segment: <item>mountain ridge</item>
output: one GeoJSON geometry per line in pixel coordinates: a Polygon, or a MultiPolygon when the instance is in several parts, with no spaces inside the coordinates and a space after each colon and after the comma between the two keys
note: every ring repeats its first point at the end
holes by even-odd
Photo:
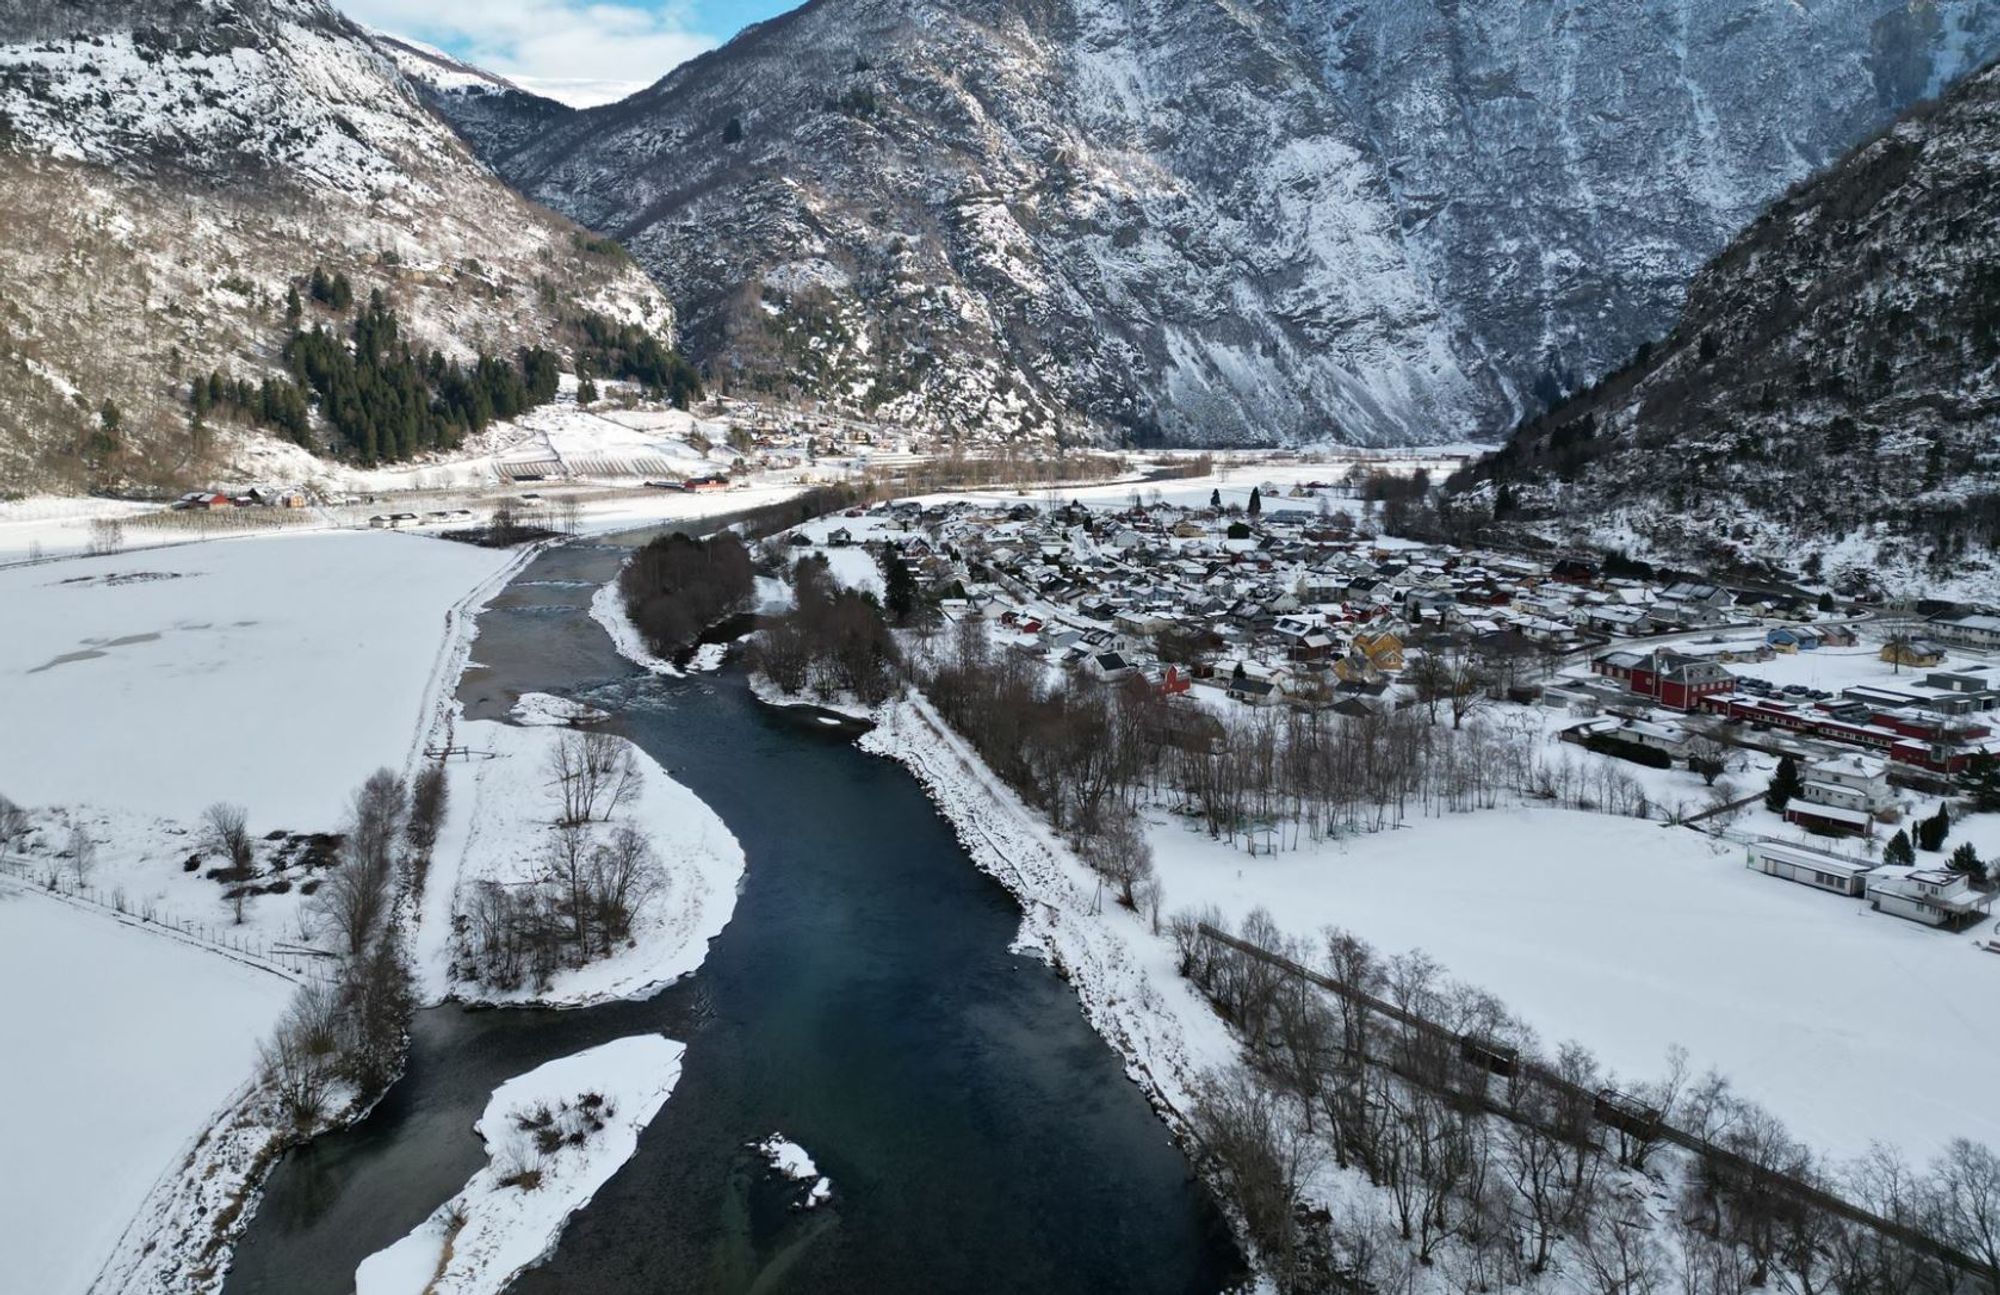
{"type": "Polygon", "coordinates": [[[1585,384],[1670,324],[1688,277],[1767,201],[2000,43],[2000,7],[1985,0],[1839,0],[1810,9],[1755,0],[1654,1],[1613,12],[1581,3],[1294,0],[1251,7],[1110,0],[996,0],[947,8],[925,0],[813,0],[682,66],[630,100],[566,117],[549,130],[485,140],[477,123],[460,128],[505,177],[540,200],[623,239],[681,306],[692,348],[722,382],[810,397],[891,420],[1019,437],[1225,443],[1491,439],[1547,401],[1585,384]]]}
{"type": "Polygon", "coordinates": [[[1676,328],[1600,385],[1530,422],[1459,484],[1462,494],[1491,504],[1501,517],[1556,539],[1606,543],[1648,555],[1713,564],[1761,562],[1855,591],[1886,583],[1986,578],[2000,526],[2000,240],[1990,216],[2000,192],[2000,61],[1995,61],[1779,200],[1697,275],[1676,328]]]}
{"type": "MultiPolygon", "coordinates": [[[[360,301],[379,289],[413,344],[459,358],[570,343],[574,319],[591,312],[672,335],[672,307],[624,253],[519,197],[468,150],[356,27],[322,0],[154,0],[139,4],[25,5],[0,35],[0,214],[13,228],[41,230],[0,264],[0,403],[22,415],[0,430],[0,478],[11,490],[171,485],[222,469],[255,434],[217,413],[209,427],[191,421],[187,381],[212,370],[253,383],[281,371],[287,296],[316,269],[348,277],[360,301]]],[[[308,317],[342,330],[338,315],[308,317]]]]}

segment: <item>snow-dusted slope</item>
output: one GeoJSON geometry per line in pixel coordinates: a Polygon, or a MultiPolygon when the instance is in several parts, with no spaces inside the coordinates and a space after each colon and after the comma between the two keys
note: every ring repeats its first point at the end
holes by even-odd
{"type": "Polygon", "coordinates": [[[457,59],[436,48],[389,33],[374,32],[370,35],[380,50],[392,59],[418,94],[483,154],[511,152],[526,145],[535,135],[562,123],[574,110],[564,104],[526,90],[512,82],[457,59]]]}
{"type": "Polygon", "coordinates": [[[1498,435],[1538,398],[1592,378],[1670,321],[1687,277],[1774,196],[1840,154],[1903,105],[1997,47],[1994,0],[1281,0],[1255,5],[1179,0],[816,0],[686,65],[643,94],[538,133],[463,127],[509,177],[560,210],[620,236],[677,296],[695,353],[752,384],[799,390],[968,435],[1079,432],[1085,423],[1180,441],[1441,440],[1498,435]]]}
{"type": "Polygon", "coordinates": [[[1476,492],[1553,533],[1607,540],[1657,556],[1708,563],[1755,559],[1851,588],[1991,587],[2000,523],[2000,241],[2000,64],[1986,69],[1778,203],[1700,273],[1674,333],[1603,385],[1522,428],[1506,449],[1482,466],[1476,492]]]}
{"type": "Polygon", "coordinates": [[[286,290],[318,265],[348,274],[360,294],[382,288],[421,342],[457,354],[563,341],[562,319],[584,306],[665,327],[671,308],[630,261],[512,193],[424,106],[389,59],[323,0],[140,0],[136,3],[17,0],[0,10],[0,224],[7,232],[0,268],[0,402],[0,490],[74,484],[74,453],[108,399],[120,410],[120,481],[196,476],[207,447],[189,435],[184,378],[214,369],[254,378],[282,339],[286,290]]]}

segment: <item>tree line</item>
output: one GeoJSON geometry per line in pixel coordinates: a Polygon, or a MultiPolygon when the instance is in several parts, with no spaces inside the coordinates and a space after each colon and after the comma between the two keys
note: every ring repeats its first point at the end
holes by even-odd
{"type": "Polygon", "coordinates": [[[848,696],[866,705],[877,705],[895,694],[901,683],[902,656],[874,594],[838,586],[823,555],[799,559],[791,574],[797,602],[791,611],[767,619],[750,651],[750,664],[789,695],[809,691],[824,701],[848,696]]]}
{"type": "Polygon", "coordinates": [[[575,323],[581,339],[577,347],[578,372],[638,383],[649,397],[664,400],[682,410],[701,397],[703,390],[698,371],[680,352],[637,325],[618,323],[596,312],[584,313],[575,323]]]}
{"type": "Polygon", "coordinates": [[[734,533],[725,531],[705,540],[674,533],[653,539],[636,552],[619,574],[619,590],[628,616],[654,654],[668,660],[693,647],[705,630],[748,607],[754,590],[755,572],[750,552],[734,533]]]}
{"type": "MultiPolygon", "coordinates": [[[[355,792],[341,837],[339,863],[314,893],[309,913],[333,945],[335,975],[303,984],[271,1038],[262,1046],[260,1074],[292,1139],[312,1135],[332,1113],[333,1099],[345,1089],[358,1109],[382,1093],[401,1071],[415,1001],[396,914],[399,862],[419,885],[448,807],[448,783],[441,765],[427,765],[410,785],[386,767],[377,771],[355,792]]],[[[241,810],[218,804],[205,816],[208,846],[244,868],[250,853],[241,810]]]]}
{"type": "Polygon", "coordinates": [[[1200,1162],[1225,1192],[1281,1292],[1411,1290],[1421,1272],[1442,1273],[1455,1290],[1501,1290],[1560,1267],[1589,1292],[1736,1295],[1764,1286],[1855,1295],[1950,1295],[1972,1281],[2000,1291],[2000,1157],[1976,1142],[1954,1140],[1924,1173],[1882,1147],[1851,1164],[1833,1164],[1794,1139],[1774,1116],[1737,1095],[1720,1075],[1693,1076],[1678,1049],[1663,1080],[1622,1092],[1587,1049],[1571,1042],[1549,1051],[1491,995],[1449,981],[1421,951],[1387,959],[1354,935],[1330,927],[1313,941],[1287,938],[1261,909],[1246,917],[1238,937],[1346,987],[1339,995],[1203,932],[1230,928],[1215,911],[1177,915],[1172,923],[1179,967],[1228,1020],[1246,1048],[1246,1063],[1207,1077],[1187,1120],[1200,1162]],[[1331,1170],[1360,1174],[1376,1192],[1347,1196],[1332,1209],[1310,1208],[1308,1186],[1331,1170]],[[1667,1124],[1691,1132],[1701,1145],[1681,1174],[1648,1172],[1667,1124]],[[1657,1181],[1669,1184],[1673,1208],[1663,1220],[1647,1209],[1657,1181]],[[1828,1207],[1839,1197],[1893,1226],[1889,1231],[1828,1207]],[[1939,1249],[1966,1257],[1972,1271],[1943,1260],[1939,1249]]]}

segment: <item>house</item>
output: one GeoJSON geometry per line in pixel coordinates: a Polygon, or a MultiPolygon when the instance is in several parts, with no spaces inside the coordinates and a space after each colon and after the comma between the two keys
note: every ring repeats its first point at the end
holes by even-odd
{"type": "Polygon", "coordinates": [[[1682,581],[1671,584],[1660,593],[1660,600],[1667,603],[1719,612],[1726,611],[1734,606],[1735,598],[1728,590],[1711,583],[1682,581]]]}
{"type": "Polygon", "coordinates": [[[1784,812],[1785,821],[1802,827],[1817,834],[1832,836],[1866,836],[1872,834],[1873,816],[1865,812],[1836,805],[1819,803],[1800,797],[1787,802],[1784,812]]]}
{"type": "Polygon", "coordinates": [[[1653,619],[1644,609],[1620,604],[1610,604],[1579,609],[1578,615],[1583,628],[1606,635],[1624,637],[1641,636],[1652,632],[1657,628],[1653,619]]]}
{"type": "Polygon", "coordinates": [[[1964,646],[1984,648],[2000,647],[2000,616],[1977,612],[1933,617],[1925,623],[1928,634],[1935,639],[1964,646]]]}
{"type": "Polygon", "coordinates": [[[1879,814],[1895,806],[1895,796],[1888,780],[1886,763],[1881,759],[1857,753],[1844,755],[1814,763],[1808,768],[1804,782],[1803,795],[1805,799],[1820,804],[1837,806],[1871,815],[1879,814]]]}
{"type": "Polygon", "coordinates": [[[1866,894],[1873,909],[1928,925],[1956,930],[1978,923],[1989,912],[1994,896],[1972,891],[1967,874],[1938,869],[1879,869],[1868,878],[1866,894]]]}
{"type": "Polygon", "coordinates": [[[1712,661],[1662,649],[1644,656],[1623,652],[1605,654],[1592,662],[1593,673],[1624,680],[1633,694],[1643,696],[1666,708],[1689,711],[1700,708],[1704,698],[1732,691],[1735,678],[1725,669],[1712,661]]]}
{"type": "Polygon", "coordinates": [[[1765,642],[1777,652],[1787,654],[1816,650],[1821,644],[1820,635],[1812,629],[1802,626],[1780,626],[1767,631],[1765,642]]]}
{"type": "Polygon", "coordinates": [[[1884,644],[1878,656],[1884,662],[1896,665],[1928,668],[1941,664],[1945,658],[1945,649],[1934,640],[1922,638],[1895,638],[1884,644]]]}
{"type": "Polygon", "coordinates": [[[834,529],[828,536],[827,543],[829,547],[846,547],[853,544],[853,536],[851,531],[844,527],[834,529]]]}
{"type": "Polygon", "coordinates": [[[1089,668],[1094,676],[1106,682],[1116,682],[1130,677],[1137,672],[1137,668],[1120,653],[1115,651],[1107,651],[1094,654],[1090,657],[1089,668]]]}
{"type": "Polygon", "coordinates": [[[1275,683],[1265,679],[1254,678],[1247,676],[1230,677],[1225,686],[1225,693],[1231,699],[1253,705],[1271,705],[1283,699],[1275,683]]]}
{"type": "Polygon", "coordinates": [[[1803,846],[1763,838],[1749,845],[1747,865],[1750,869],[1849,897],[1862,897],[1866,891],[1867,879],[1874,868],[1871,864],[1803,846]]]}
{"type": "Polygon", "coordinates": [[[1395,672],[1404,668],[1404,641],[1398,634],[1389,630],[1356,632],[1351,641],[1352,649],[1362,655],[1376,671],[1395,672]]]}
{"type": "Polygon", "coordinates": [[[718,475],[689,478],[682,483],[682,490],[691,493],[709,493],[722,491],[728,488],[729,480],[726,476],[718,475]]]}

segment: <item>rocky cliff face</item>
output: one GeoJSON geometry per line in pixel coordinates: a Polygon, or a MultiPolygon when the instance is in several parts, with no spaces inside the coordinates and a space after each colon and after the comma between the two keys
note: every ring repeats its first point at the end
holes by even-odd
{"type": "Polygon", "coordinates": [[[383,32],[372,32],[371,37],[377,47],[395,63],[413,90],[483,156],[507,156],[527,146],[536,136],[565,122],[575,111],[560,102],[526,91],[509,81],[454,58],[440,50],[383,32]]]}
{"type": "Polygon", "coordinates": [[[1602,384],[1530,423],[1468,483],[1474,493],[1553,536],[1593,539],[1668,557],[1711,563],[1754,559],[1854,589],[1878,582],[1891,594],[1948,577],[1994,589],[1991,551],[2000,541],[2000,231],[2000,65],[1979,73],[1775,204],[1696,277],[1674,332],[1602,384]]]}
{"type": "Polygon", "coordinates": [[[2000,5],[1984,0],[1631,0],[1276,0],[1246,5],[1187,0],[817,0],[682,68],[639,97],[529,133],[462,118],[461,127],[506,176],[546,203],[622,238],[678,301],[692,350],[720,377],[977,437],[1117,435],[1192,443],[1437,441],[1498,435],[1544,401],[1584,383],[1670,325],[1689,275],[1768,201],[2000,45],[2000,5]]]}
{"type": "Polygon", "coordinates": [[[143,0],[139,3],[14,0],[0,15],[0,227],[10,231],[0,269],[0,492],[75,487],[86,480],[78,444],[95,439],[100,453],[87,478],[96,484],[170,483],[218,470],[228,437],[195,435],[184,396],[186,377],[216,369],[253,380],[272,366],[283,336],[286,290],[317,266],[348,275],[359,293],[382,289],[419,343],[457,355],[563,342],[567,320],[583,309],[670,328],[671,307],[629,258],[518,197],[425,108],[389,61],[322,0],[143,0]],[[103,402],[119,411],[115,454],[103,455],[103,402]]]}

